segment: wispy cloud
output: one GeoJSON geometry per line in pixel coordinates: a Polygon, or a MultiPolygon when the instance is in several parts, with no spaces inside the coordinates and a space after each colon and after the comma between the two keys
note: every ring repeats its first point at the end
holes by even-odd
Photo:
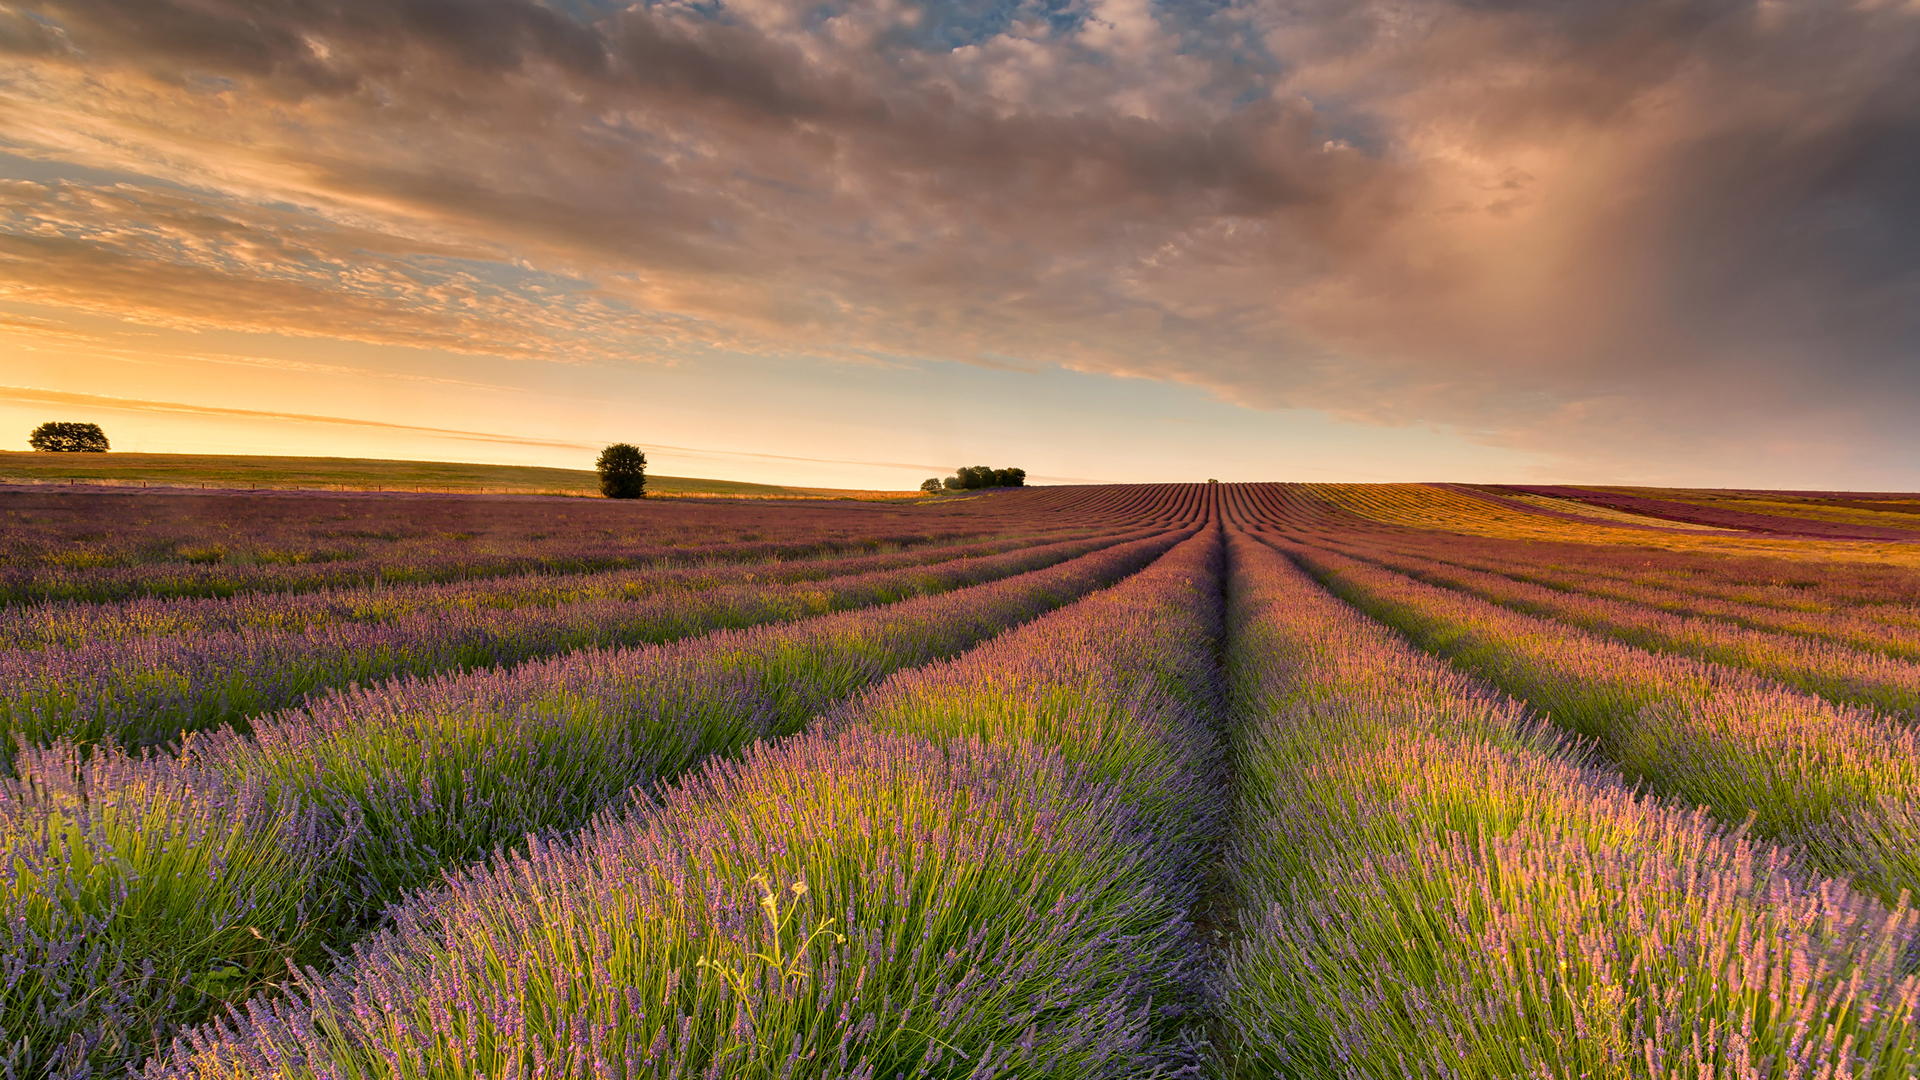
{"type": "Polygon", "coordinates": [[[276,411],[218,407],[176,402],[146,400],[18,386],[0,386],[0,397],[12,401],[131,412],[161,413],[307,424],[321,424],[380,429],[472,441],[532,447],[587,450],[599,448],[596,444],[386,422],[352,418],[276,411]]]}
{"type": "Polygon", "coordinates": [[[284,371],[318,375],[395,381],[488,390],[508,391],[514,388],[504,384],[483,382],[437,375],[289,359],[278,357],[205,352],[182,353],[182,358],[207,364],[284,371]]]}
{"type": "MultiPolygon", "coordinates": [[[[587,451],[601,450],[609,440],[585,442],[395,423],[346,417],[209,406],[178,402],[147,400],[19,386],[0,386],[0,399],[17,402],[143,413],[159,413],[305,424],[339,425],[502,445],[587,451]]],[[[921,470],[937,473],[951,472],[952,467],[924,463],[770,454],[648,443],[646,450],[722,459],[849,465],[921,470]]]]}
{"type": "Polygon", "coordinates": [[[8,96],[0,140],[71,179],[0,185],[0,287],[9,296],[171,326],[224,327],[542,360],[667,357],[695,347],[845,357],[933,357],[1018,370],[1029,364],[1190,383],[1254,407],[1301,406],[1372,424],[1452,424],[1482,440],[1642,469],[1679,458],[1728,462],[1853,442],[1861,455],[1920,451],[1909,420],[1920,398],[1920,213],[1911,191],[1920,145],[1920,7],[1830,0],[1588,0],[1536,5],[1455,0],[1095,0],[994,5],[778,0],[557,7],[528,0],[449,6],[436,0],[25,0],[0,17],[8,96]]]}

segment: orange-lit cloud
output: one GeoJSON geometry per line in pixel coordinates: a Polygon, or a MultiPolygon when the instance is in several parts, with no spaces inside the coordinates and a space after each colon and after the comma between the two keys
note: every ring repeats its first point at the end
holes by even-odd
{"type": "Polygon", "coordinates": [[[31,0],[0,10],[0,146],[33,167],[0,188],[0,295],[167,328],[213,327],[547,362],[672,361],[697,347],[875,363],[921,357],[1181,381],[1253,407],[1307,407],[1365,423],[1451,425],[1482,441],[1641,468],[1678,457],[1728,464],[1754,456],[1900,452],[1920,388],[1920,10],[1911,4],[1719,0],[1164,2],[1129,0],[920,5],[894,0],[548,5],[528,0],[194,0],[31,0]]]}

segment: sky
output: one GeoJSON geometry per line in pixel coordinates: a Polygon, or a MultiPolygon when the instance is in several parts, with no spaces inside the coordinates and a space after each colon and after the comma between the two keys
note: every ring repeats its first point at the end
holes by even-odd
{"type": "Polygon", "coordinates": [[[642,445],[656,473],[842,487],[903,488],[966,464],[1020,465],[1036,483],[1198,480],[1441,480],[1920,490],[1920,0],[951,0],[659,0],[0,0],[0,448],[20,449],[41,420],[98,421],[121,450],[381,456],[586,467],[608,441],[642,445]]]}

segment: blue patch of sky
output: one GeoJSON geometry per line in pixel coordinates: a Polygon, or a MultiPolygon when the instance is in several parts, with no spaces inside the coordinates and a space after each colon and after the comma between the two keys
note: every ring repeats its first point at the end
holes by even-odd
{"type": "MultiPolygon", "coordinates": [[[[1270,50],[1247,9],[1237,0],[1172,0],[1156,4],[1153,9],[1163,28],[1180,37],[1182,54],[1207,58],[1216,72],[1210,91],[1229,97],[1231,107],[1237,111],[1270,99],[1270,87],[1286,76],[1287,64],[1270,50]]],[[[1368,155],[1377,156],[1385,152],[1390,142],[1378,116],[1369,111],[1363,98],[1329,95],[1304,97],[1314,110],[1325,140],[1343,142],[1368,155]]]]}
{"type": "Polygon", "coordinates": [[[199,73],[186,76],[183,84],[189,91],[202,94],[221,95],[241,89],[241,85],[235,80],[225,76],[199,73]]]}
{"type": "MultiPolygon", "coordinates": [[[[1006,32],[1015,22],[1043,21],[1054,34],[1066,33],[1078,28],[1086,19],[1083,0],[963,0],[921,5],[922,18],[915,28],[903,28],[899,41],[921,49],[943,51],[984,41],[1006,32]]],[[[548,7],[582,23],[595,23],[632,5],[626,0],[547,0],[548,7]]],[[[718,17],[724,9],[724,0],[641,0],[648,8],[667,2],[718,17]]],[[[803,25],[818,26],[848,10],[845,3],[823,3],[812,8],[803,19],[803,25]]]]}
{"type": "Polygon", "coordinates": [[[589,25],[600,23],[632,7],[651,8],[668,5],[693,12],[725,23],[725,0],[632,0],[545,0],[548,7],[582,24],[589,25]]]}
{"type": "Polygon", "coordinates": [[[920,23],[905,33],[905,41],[928,51],[946,51],[983,42],[1006,33],[1017,23],[1043,24],[1052,36],[1059,37],[1077,32],[1085,23],[1088,17],[1085,5],[1077,0],[975,0],[964,2],[925,5],[920,23]]]}
{"type": "Polygon", "coordinates": [[[439,256],[434,257],[416,256],[409,261],[422,268],[431,268],[446,276],[461,276],[505,290],[514,290],[536,286],[544,291],[558,293],[593,291],[596,287],[592,281],[502,261],[439,256]]]}
{"type": "MultiPolygon", "coordinates": [[[[897,25],[887,37],[887,47],[929,52],[945,52],[990,40],[1013,30],[1016,24],[1044,27],[1049,37],[1064,38],[1079,32],[1091,17],[1087,0],[946,0],[918,5],[920,17],[914,25],[897,25]]],[[[1212,56],[1222,69],[1221,83],[1239,107],[1264,97],[1258,86],[1239,88],[1236,83],[1277,73],[1280,68],[1246,18],[1236,15],[1237,0],[1164,0],[1152,9],[1164,28],[1180,36],[1182,52],[1212,56]]],[[[584,24],[600,21],[631,5],[624,0],[548,0],[549,6],[584,24]]],[[[722,22],[728,21],[724,0],[640,0],[647,8],[668,3],[722,22]]],[[[802,25],[817,29],[849,9],[846,0],[815,4],[803,17],[802,25]]],[[[1089,55],[1084,61],[1100,63],[1104,58],[1089,55]]]]}
{"type": "Polygon", "coordinates": [[[1329,101],[1309,98],[1310,103],[1314,106],[1319,125],[1327,140],[1344,142],[1363,154],[1376,158],[1385,156],[1392,150],[1392,140],[1381,117],[1358,108],[1350,107],[1348,102],[1337,100],[1329,101]]]}
{"type": "Polygon", "coordinates": [[[627,8],[631,4],[623,0],[546,0],[546,7],[581,23],[592,23],[627,8]]]}

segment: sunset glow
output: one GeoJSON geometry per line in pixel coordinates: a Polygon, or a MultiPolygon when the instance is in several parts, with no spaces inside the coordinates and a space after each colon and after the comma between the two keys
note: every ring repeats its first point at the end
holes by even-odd
{"type": "Polygon", "coordinates": [[[0,5],[0,448],[20,450],[35,423],[97,421],[123,450],[400,457],[588,467],[597,448],[617,439],[643,445],[662,474],[896,489],[974,462],[1023,465],[1034,483],[1219,479],[1564,481],[1889,489],[1920,487],[1920,201],[1920,7],[1910,3],[1539,3],[1024,0],[1017,4],[667,0],[625,7],[593,0],[260,0],[28,0],[0,5]]]}

